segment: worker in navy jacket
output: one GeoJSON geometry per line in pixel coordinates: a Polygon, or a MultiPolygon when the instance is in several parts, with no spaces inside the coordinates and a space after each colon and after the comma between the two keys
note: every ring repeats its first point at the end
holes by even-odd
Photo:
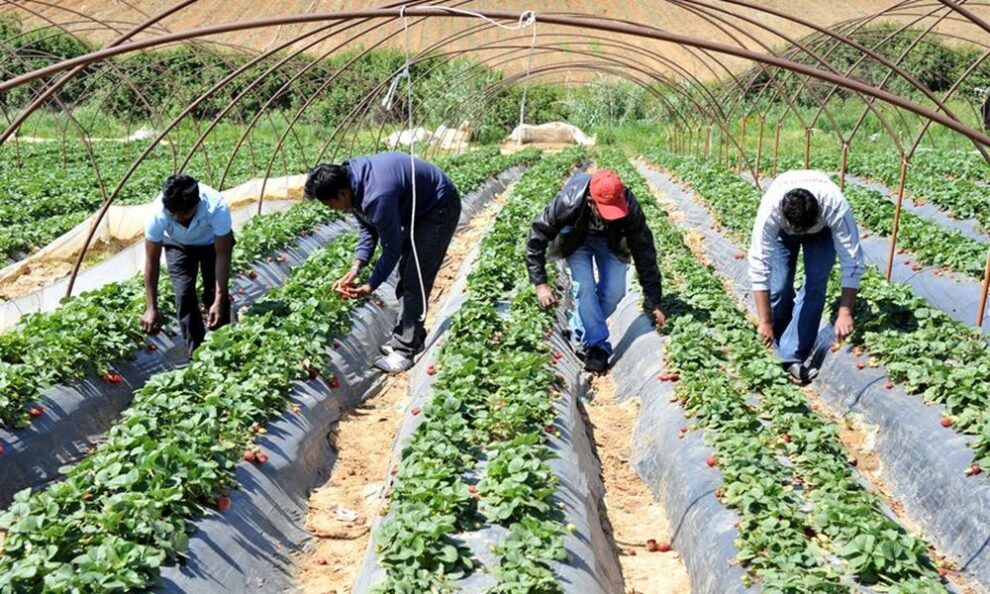
{"type": "Polygon", "coordinates": [[[383,356],[376,361],[376,366],[387,372],[396,373],[409,369],[413,363],[413,357],[422,350],[426,335],[423,319],[424,306],[460,218],[461,204],[457,190],[450,178],[436,166],[404,153],[389,152],[353,158],[340,164],[320,164],[311,171],[305,185],[305,195],[335,210],[351,210],[360,224],[360,234],[353,266],[348,273],[334,283],[333,288],[345,298],[367,297],[384,282],[399,265],[399,279],[395,294],[402,304],[401,314],[389,342],[382,347],[383,356]],[[363,270],[370,262],[379,242],[382,249],[366,283],[356,284],[363,270]],[[413,184],[415,179],[415,217],[413,184]],[[413,235],[415,239],[415,255],[413,249],[413,235]]]}

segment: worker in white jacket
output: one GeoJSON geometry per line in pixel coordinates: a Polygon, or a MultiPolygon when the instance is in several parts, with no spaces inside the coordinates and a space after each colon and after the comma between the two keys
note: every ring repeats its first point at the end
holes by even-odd
{"type": "Polygon", "coordinates": [[[828,280],[837,255],[841,264],[842,297],[835,325],[836,341],[842,341],[854,331],[853,310],[865,264],[856,223],[848,203],[839,188],[822,171],[796,170],[783,173],[774,180],[763,197],[754,226],[749,254],[749,275],[759,317],[758,335],[766,345],[774,347],[786,370],[802,382],[810,381],[818,372],[805,364],[814,346],[825,304],[828,280]],[[798,250],[804,248],[805,279],[796,295],[794,287],[798,250]]]}

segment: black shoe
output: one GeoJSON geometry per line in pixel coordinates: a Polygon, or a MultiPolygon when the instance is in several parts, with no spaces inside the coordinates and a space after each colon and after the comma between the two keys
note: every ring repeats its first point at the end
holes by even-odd
{"type": "Polygon", "coordinates": [[[598,347],[592,347],[588,349],[585,361],[585,371],[597,374],[603,373],[607,370],[608,364],[608,354],[602,349],[598,347]]]}

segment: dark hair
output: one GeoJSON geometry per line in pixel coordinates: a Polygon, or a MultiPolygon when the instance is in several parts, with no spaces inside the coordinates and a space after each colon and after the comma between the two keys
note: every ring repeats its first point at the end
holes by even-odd
{"type": "Polygon", "coordinates": [[[817,223],[820,213],[820,206],[815,196],[808,190],[801,188],[795,188],[785,193],[781,204],[782,216],[797,231],[803,231],[811,228],[817,223]]]}
{"type": "Polygon", "coordinates": [[[200,194],[197,180],[190,176],[182,174],[176,174],[169,177],[165,180],[162,193],[163,197],[163,204],[166,209],[171,212],[184,212],[189,210],[197,205],[200,199],[200,194]]]}
{"type": "Polygon", "coordinates": [[[348,167],[344,164],[339,165],[335,164],[323,163],[316,166],[309,173],[304,188],[304,197],[324,201],[334,200],[341,189],[350,189],[350,179],[348,167]]]}

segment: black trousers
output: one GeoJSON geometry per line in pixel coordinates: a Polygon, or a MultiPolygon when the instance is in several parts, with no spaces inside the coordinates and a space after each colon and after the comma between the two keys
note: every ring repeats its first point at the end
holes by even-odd
{"type": "MultiPolygon", "coordinates": [[[[409,234],[409,229],[405,229],[402,254],[399,264],[399,281],[396,288],[396,296],[401,302],[401,312],[393,333],[390,344],[395,351],[411,357],[422,350],[426,336],[425,325],[419,320],[423,313],[423,298],[409,234]]],[[[457,227],[461,212],[461,199],[455,191],[448,198],[443,206],[434,209],[416,221],[415,241],[427,301],[436,277],[457,227]]]]}
{"type": "MultiPolygon", "coordinates": [[[[208,308],[212,305],[216,297],[215,285],[216,281],[215,272],[216,251],[214,245],[200,246],[188,246],[165,244],[165,252],[169,276],[174,287],[176,307],[180,328],[190,354],[204,341],[206,330],[201,312],[201,307],[196,294],[197,277],[201,274],[203,283],[202,306],[208,308]]],[[[225,300],[219,326],[227,325],[230,320],[230,302],[225,300]]]]}

